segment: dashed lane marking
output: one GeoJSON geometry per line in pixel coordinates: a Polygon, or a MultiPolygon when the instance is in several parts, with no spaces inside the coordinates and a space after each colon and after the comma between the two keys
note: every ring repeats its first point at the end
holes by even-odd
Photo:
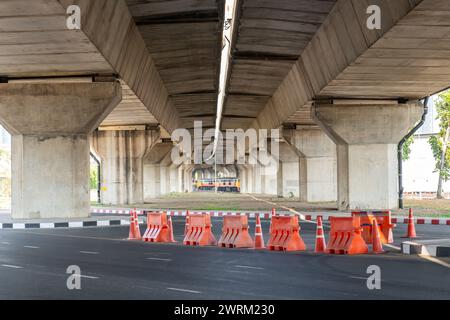
{"type": "Polygon", "coordinates": [[[201,292],[199,291],[185,289],[175,288],[167,288],[167,290],[177,291],[191,293],[197,294],[201,294],[201,292]]]}
{"type": "Polygon", "coordinates": [[[306,220],[306,216],[295,210],[291,208],[284,206],[280,205],[276,203],[255,197],[252,195],[248,195],[252,198],[257,201],[261,201],[286,210],[291,212],[297,215],[300,219],[301,220],[308,223],[316,224],[316,222],[314,221],[306,220]]]}
{"type": "Polygon", "coordinates": [[[84,251],[78,251],[83,254],[87,254],[96,255],[100,253],[98,252],[84,251]]]}
{"type": "Polygon", "coordinates": [[[7,242],[1,242],[1,244],[5,245],[9,245],[11,243],[7,242]]]}
{"type": "Polygon", "coordinates": [[[50,233],[40,232],[24,231],[28,234],[39,235],[49,236],[62,237],[70,238],[89,239],[101,240],[116,241],[122,241],[127,239],[122,239],[106,238],[100,237],[80,236],[63,234],[50,233]]]}
{"type": "Polygon", "coordinates": [[[24,246],[24,248],[34,249],[38,249],[41,247],[33,246],[24,246]]]}
{"type": "Polygon", "coordinates": [[[2,264],[1,266],[3,267],[17,269],[23,269],[23,267],[21,266],[12,265],[2,264]]]}
{"type": "Polygon", "coordinates": [[[162,261],[168,262],[172,261],[172,259],[158,258],[147,258],[147,260],[162,261]]]}
{"type": "Polygon", "coordinates": [[[237,268],[253,269],[260,270],[264,270],[264,268],[251,266],[239,265],[234,266],[237,268]]]}

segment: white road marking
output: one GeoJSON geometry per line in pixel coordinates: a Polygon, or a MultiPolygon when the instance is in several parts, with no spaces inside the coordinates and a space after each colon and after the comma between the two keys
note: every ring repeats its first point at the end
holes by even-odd
{"type": "Polygon", "coordinates": [[[92,276],[82,275],[75,274],[72,276],[77,276],[82,278],[95,279],[99,279],[99,277],[92,276]]]}
{"type": "Polygon", "coordinates": [[[434,263],[438,264],[447,268],[450,268],[450,264],[447,263],[434,257],[426,255],[419,254],[418,256],[427,260],[434,263]]]}
{"type": "Polygon", "coordinates": [[[172,259],[158,258],[147,258],[147,260],[163,261],[169,262],[173,260],[172,259]]]}
{"type": "Polygon", "coordinates": [[[363,280],[367,280],[367,277],[364,277],[352,276],[347,277],[349,278],[363,280]]]}
{"type": "Polygon", "coordinates": [[[262,199],[260,199],[252,195],[250,195],[248,196],[254,199],[254,200],[261,201],[286,210],[291,212],[297,215],[300,219],[301,220],[308,223],[316,224],[316,222],[314,221],[306,220],[306,216],[295,210],[291,208],[284,206],[278,204],[273,202],[262,199]]]}
{"type": "Polygon", "coordinates": [[[401,251],[401,248],[400,247],[389,244],[383,244],[383,245],[396,250],[401,251]]]}
{"type": "Polygon", "coordinates": [[[11,244],[8,242],[1,242],[1,244],[7,245],[11,244]]]}
{"type": "Polygon", "coordinates": [[[12,265],[3,264],[0,266],[8,268],[20,269],[24,268],[22,266],[18,266],[12,265]]]}
{"type": "Polygon", "coordinates": [[[190,293],[201,294],[201,292],[197,291],[184,289],[174,288],[167,288],[167,290],[177,291],[190,293]]]}
{"type": "Polygon", "coordinates": [[[264,270],[264,268],[251,266],[239,265],[234,266],[237,268],[255,269],[260,270],[264,270]]]}
{"type": "Polygon", "coordinates": [[[98,252],[84,251],[80,251],[80,253],[85,254],[89,254],[96,255],[100,253],[98,252]]]}
{"type": "Polygon", "coordinates": [[[35,246],[24,246],[24,248],[35,249],[39,249],[39,247],[35,246]]]}

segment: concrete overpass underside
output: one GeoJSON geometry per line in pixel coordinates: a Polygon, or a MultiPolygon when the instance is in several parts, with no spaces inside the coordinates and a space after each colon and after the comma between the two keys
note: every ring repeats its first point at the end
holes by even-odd
{"type": "MultiPolygon", "coordinates": [[[[170,155],[173,145],[169,135],[179,128],[192,130],[196,121],[202,121],[203,129],[214,129],[217,110],[221,65],[222,35],[226,2],[221,0],[144,1],[140,0],[16,0],[0,1],[0,121],[12,135],[13,191],[12,214],[14,218],[89,216],[89,152],[94,153],[102,162],[102,201],[109,204],[137,204],[165,193],[191,190],[194,164],[175,163],[170,155]],[[81,14],[81,29],[67,29],[67,7],[78,4],[81,14]]],[[[397,207],[398,188],[396,148],[398,143],[419,121],[424,109],[419,100],[449,87],[450,81],[450,2],[441,0],[238,0],[221,129],[281,129],[280,153],[271,155],[280,164],[277,172],[265,177],[262,164],[236,163],[244,192],[285,196],[292,193],[304,202],[336,201],[339,208],[386,209],[397,207]],[[381,29],[369,30],[367,7],[374,4],[381,8],[381,29]]]]}

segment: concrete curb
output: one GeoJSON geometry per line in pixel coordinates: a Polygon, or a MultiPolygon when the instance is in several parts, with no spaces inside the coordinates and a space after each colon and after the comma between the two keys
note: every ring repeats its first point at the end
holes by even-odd
{"type": "Polygon", "coordinates": [[[431,240],[429,241],[424,241],[421,243],[409,241],[406,241],[401,244],[401,250],[403,254],[416,255],[423,255],[437,257],[450,257],[450,246],[439,243],[441,240],[431,240]]]}
{"type": "MultiPolygon", "coordinates": [[[[271,213],[254,211],[250,212],[222,211],[189,211],[193,214],[204,213],[208,213],[214,217],[220,217],[230,215],[247,215],[251,218],[254,218],[258,213],[262,219],[271,219],[271,213]]],[[[450,218],[434,218],[418,217],[414,219],[416,224],[445,225],[450,225],[450,218]]],[[[129,214],[131,209],[108,209],[92,208],[91,213],[120,214],[129,214]]],[[[409,219],[408,217],[394,216],[392,219],[392,223],[398,223],[407,224],[409,219]]],[[[165,211],[172,216],[186,216],[186,211],[165,211]]],[[[329,214],[325,213],[321,214],[325,220],[329,220],[329,216],[350,216],[350,214],[329,214]]],[[[305,220],[310,221],[315,221],[318,214],[304,214],[305,220]]],[[[137,215],[143,215],[145,209],[137,209],[137,215]]],[[[285,215],[283,216],[292,215],[289,213],[281,213],[278,215],[285,215]]],[[[150,209],[146,211],[153,211],[150,209]]]]}
{"type": "Polygon", "coordinates": [[[6,229],[4,230],[13,229],[46,229],[69,228],[73,228],[96,227],[104,227],[117,226],[128,225],[131,223],[127,220],[122,219],[120,220],[115,220],[81,221],[55,222],[31,223],[0,223],[0,229],[6,229]]]}

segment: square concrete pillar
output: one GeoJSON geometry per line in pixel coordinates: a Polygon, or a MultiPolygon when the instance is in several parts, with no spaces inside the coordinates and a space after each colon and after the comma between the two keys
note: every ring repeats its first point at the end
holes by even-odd
{"type": "Polygon", "coordinates": [[[336,100],[334,104],[315,104],[312,111],[314,119],[337,145],[338,191],[338,205],[340,210],[355,209],[396,209],[398,205],[398,185],[397,146],[399,142],[414,126],[420,119],[423,112],[423,105],[418,102],[412,102],[400,104],[396,101],[389,102],[366,102],[343,104],[336,100]]]}
{"type": "Polygon", "coordinates": [[[103,120],[121,100],[121,87],[119,83],[52,83],[0,84],[0,121],[12,135],[12,217],[16,219],[37,218],[50,218],[87,217],[90,213],[89,177],[89,141],[88,136],[103,120]]]}
{"type": "Polygon", "coordinates": [[[101,198],[102,204],[121,205],[142,204],[144,201],[144,168],[143,170],[144,157],[153,144],[159,137],[159,130],[109,130],[107,131],[97,131],[93,133],[91,141],[91,146],[101,158],[101,186],[102,184],[101,198]]]}
{"type": "Polygon", "coordinates": [[[283,130],[284,137],[291,147],[295,149],[298,155],[299,177],[299,200],[305,202],[325,202],[336,201],[337,197],[337,179],[336,174],[337,170],[336,149],[335,143],[317,126],[300,126],[294,129],[287,129],[283,130]]]}

